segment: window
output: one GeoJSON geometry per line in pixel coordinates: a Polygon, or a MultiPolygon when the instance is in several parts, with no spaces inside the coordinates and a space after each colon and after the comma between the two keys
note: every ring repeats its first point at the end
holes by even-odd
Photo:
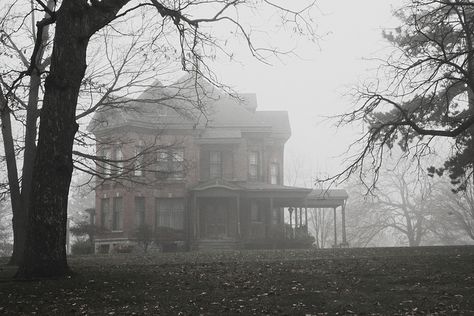
{"type": "Polygon", "coordinates": [[[258,152],[249,152],[248,163],[249,163],[248,167],[249,173],[249,180],[254,181],[258,180],[258,176],[259,166],[258,162],[259,162],[258,152]]]}
{"type": "Polygon", "coordinates": [[[251,214],[251,221],[254,222],[263,222],[263,216],[262,212],[259,207],[258,203],[254,201],[252,201],[251,204],[251,210],[250,208],[251,214]]]}
{"type": "Polygon", "coordinates": [[[134,172],[135,177],[136,176],[141,176],[145,175],[143,170],[145,166],[145,158],[144,151],[145,149],[143,141],[139,141],[138,145],[135,148],[134,172]]]}
{"type": "Polygon", "coordinates": [[[109,225],[109,206],[110,208],[109,202],[109,198],[103,198],[101,199],[100,218],[100,227],[103,228],[107,229],[110,228],[109,225]]]}
{"type": "Polygon", "coordinates": [[[115,173],[120,174],[123,172],[124,166],[124,161],[123,153],[121,147],[116,147],[115,150],[115,160],[117,160],[116,165],[115,173]]]}
{"type": "Polygon", "coordinates": [[[107,148],[105,148],[104,150],[103,148],[102,154],[103,158],[107,161],[103,162],[103,169],[104,175],[106,175],[107,176],[112,174],[112,169],[111,162],[108,161],[110,160],[112,160],[112,153],[111,149],[107,148]]]}
{"type": "Polygon", "coordinates": [[[115,197],[113,200],[112,222],[112,230],[115,231],[121,231],[123,228],[123,204],[122,197],[115,197]]]}
{"type": "Polygon", "coordinates": [[[279,164],[275,162],[272,162],[270,165],[270,183],[273,184],[279,184],[279,164]]]}
{"type": "Polygon", "coordinates": [[[103,170],[104,174],[108,176],[113,175],[119,174],[123,172],[124,165],[124,161],[123,153],[121,147],[117,146],[110,148],[106,148],[102,150],[102,157],[108,161],[103,162],[103,170]]]}
{"type": "Polygon", "coordinates": [[[175,149],[170,152],[171,153],[170,162],[170,168],[171,172],[170,177],[173,179],[182,179],[184,176],[184,150],[182,149],[175,149]]]}
{"type": "Polygon", "coordinates": [[[175,229],[182,230],[184,226],[184,199],[156,199],[156,226],[170,227],[175,229]]]}
{"type": "Polygon", "coordinates": [[[212,151],[208,154],[210,154],[209,175],[211,179],[214,178],[221,178],[222,176],[222,153],[218,151],[212,151]]]}
{"type": "Polygon", "coordinates": [[[145,219],[146,214],[145,201],[145,197],[135,197],[135,203],[136,221],[135,219],[136,228],[138,228],[146,224],[145,219]]]}
{"type": "Polygon", "coordinates": [[[181,147],[181,149],[176,149],[162,150],[158,151],[157,156],[157,177],[162,177],[170,179],[176,179],[176,180],[184,178],[184,151],[181,147]]]}

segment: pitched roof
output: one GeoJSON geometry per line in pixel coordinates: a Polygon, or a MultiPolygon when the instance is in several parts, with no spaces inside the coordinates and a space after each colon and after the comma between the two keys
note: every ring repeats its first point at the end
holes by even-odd
{"type": "Polygon", "coordinates": [[[121,126],[129,125],[155,129],[171,128],[182,129],[196,128],[201,129],[217,129],[213,132],[209,132],[205,137],[213,137],[225,129],[233,129],[232,137],[237,136],[236,129],[240,132],[273,132],[287,139],[291,135],[287,111],[256,111],[257,103],[256,95],[251,93],[242,94],[236,97],[230,96],[202,79],[195,79],[190,73],[178,79],[174,84],[167,86],[163,85],[160,81],[156,81],[137,98],[132,100],[123,98],[122,104],[116,100],[114,108],[105,108],[96,112],[88,129],[95,132],[121,126]]]}

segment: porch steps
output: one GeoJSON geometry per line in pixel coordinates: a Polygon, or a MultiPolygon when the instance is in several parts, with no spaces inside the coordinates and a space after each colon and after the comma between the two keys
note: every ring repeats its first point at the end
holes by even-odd
{"type": "Polygon", "coordinates": [[[211,251],[232,250],[241,249],[241,245],[238,241],[234,240],[200,240],[196,242],[196,247],[198,251],[211,251]]]}

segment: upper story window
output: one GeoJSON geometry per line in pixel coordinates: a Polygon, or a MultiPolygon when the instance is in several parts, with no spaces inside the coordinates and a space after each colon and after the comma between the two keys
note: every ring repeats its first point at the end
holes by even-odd
{"type": "Polygon", "coordinates": [[[157,177],[161,177],[169,179],[174,179],[178,180],[184,178],[184,149],[180,148],[173,148],[169,149],[163,150],[158,151],[157,156],[157,177]]]}
{"type": "Polygon", "coordinates": [[[279,165],[277,162],[271,162],[270,165],[270,183],[273,184],[280,184],[279,165]]]}
{"type": "Polygon", "coordinates": [[[112,160],[112,152],[110,148],[106,148],[102,150],[102,156],[106,161],[105,160],[102,164],[103,168],[103,173],[107,176],[111,175],[112,173],[112,167],[111,162],[108,161],[111,160],[112,160]]]}
{"type": "Polygon", "coordinates": [[[222,152],[218,151],[210,151],[209,154],[209,175],[211,179],[214,178],[222,178],[222,152]]]}
{"type": "Polygon", "coordinates": [[[135,147],[135,151],[134,170],[133,172],[134,176],[142,176],[144,175],[145,161],[145,156],[144,151],[145,153],[145,147],[144,142],[140,140],[136,146],[135,147]]]}
{"type": "Polygon", "coordinates": [[[124,168],[124,159],[122,149],[121,147],[116,147],[115,149],[115,153],[116,167],[114,171],[118,174],[122,173],[124,168]]]}
{"type": "Polygon", "coordinates": [[[119,174],[123,172],[124,164],[124,159],[122,150],[121,146],[117,145],[117,146],[105,148],[102,151],[102,156],[106,161],[102,162],[103,169],[103,173],[107,176],[111,176],[119,174]]]}
{"type": "Polygon", "coordinates": [[[259,157],[258,152],[254,151],[250,152],[249,151],[248,160],[248,172],[249,180],[253,181],[257,181],[258,180],[259,166],[259,157]]]}

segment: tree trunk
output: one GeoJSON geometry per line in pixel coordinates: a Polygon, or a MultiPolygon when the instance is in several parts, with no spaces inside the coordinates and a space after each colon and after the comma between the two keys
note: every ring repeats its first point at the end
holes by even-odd
{"type": "Polygon", "coordinates": [[[30,84],[28,105],[26,118],[25,135],[25,144],[22,173],[21,192],[18,197],[19,200],[16,204],[12,199],[12,206],[13,220],[12,220],[14,236],[13,252],[9,262],[10,265],[18,265],[22,262],[24,251],[24,244],[26,236],[26,222],[31,189],[32,173],[34,162],[36,147],[37,125],[37,112],[39,92],[41,81],[39,74],[35,71],[31,77],[30,84]]]}
{"type": "MultiPolygon", "coordinates": [[[[12,209],[13,217],[12,222],[14,237],[13,248],[13,252],[9,262],[10,265],[20,265],[23,259],[24,249],[24,244],[26,237],[27,214],[31,190],[32,176],[32,172],[34,163],[36,147],[38,108],[39,98],[39,91],[41,84],[41,73],[45,68],[43,62],[44,52],[49,40],[49,25],[46,25],[43,30],[40,47],[36,57],[35,64],[38,66],[33,71],[30,78],[29,91],[26,115],[24,152],[21,183],[21,190],[18,197],[19,200],[16,204],[12,199],[12,209]]],[[[55,1],[49,0],[46,6],[52,11],[55,6],[55,1]]],[[[46,12],[45,18],[50,17],[46,12]]],[[[32,31],[36,25],[32,24],[32,31]]],[[[18,172],[15,165],[15,173],[18,172]]],[[[5,149],[7,150],[5,143],[5,149]]]]}
{"type": "Polygon", "coordinates": [[[50,71],[45,83],[45,93],[40,118],[39,136],[32,176],[31,197],[29,205],[24,257],[16,276],[20,278],[53,277],[60,277],[71,273],[67,264],[66,247],[67,213],[68,195],[73,168],[72,153],[74,138],[78,125],[75,120],[77,101],[81,84],[86,68],[86,53],[90,36],[103,27],[113,19],[118,11],[128,0],[103,1],[90,3],[83,0],[64,0],[60,8],[57,12],[57,16],[50,71]]]}
{"type": "MultiPolygon", "coordinates": [[[[20,212],[15,212],[15,210],[21,210],[22,208],[19,183],[14,145],[12,132],[10,108],[8,108],[7,101],[4,96],[0,86],[0,114],[2,134],[6,159],[8,180],[10,192],[10,196],[13,213],[12,223],[13,227],[15,244],[17,243],[22,246],[24,239],[24,235],[18,233],[20,232],[24,232],[25,216],[20,212]]],[[[17,263],[11,260],[8,264],[14,264],[17,263]]]]}
{"type": "Polygon", "coordinates": [[[51,62],[51,69],[45,83],[45,94],[40,119],[39,137],[32,178],[32,186],[24,258],[16,277],[25,278],[63,276],[70,272],[67,264],[65,244],[66,240],[67,205],[69,188],[73,169],[72,152],[74,137],[78,127],[75,121],[75,113],[80,85],[86,68],[86,53],[89,37],[84,35],[84,15],[76,14],[69,7],[70,11],[62,12],[58,16],[51,62]]]}

